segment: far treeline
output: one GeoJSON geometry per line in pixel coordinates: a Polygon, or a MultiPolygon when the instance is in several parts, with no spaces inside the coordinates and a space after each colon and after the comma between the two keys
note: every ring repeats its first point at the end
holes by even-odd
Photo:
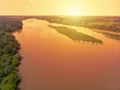
{"type": "Polygon", "coordinates": [[[52,23],[58,23],[62,24],[71,25],[82,27],[92,28],[95,29],[106,30],[116,32],[120,32],[120,16],[10,16],[13,18],[21,20],[33,18],[39,19],[46,20],[52,23]]]}
{"type": "Polygon", "coordinates": [[[20,63],[21,57],[18,51],[20,49],[20,45],[12,34],[14,31],[22,29],[22,21],[20,20],[14,19],[16,18],[0,17],[0,90],[16,90],[17,88],[17,86],[20,81],[20,77],[18,73],[18,66],[20,63]]]}
{"type": "Polygon", "coordinates": [[[92,28],[95,29],[106,30],[116,32],[120,32],[120,16],[41,16],[43,17],[38,17],[36,18],[46,20],[53,23],[58,23],[62,24],[71,25],[82,27],[92,28]]]}

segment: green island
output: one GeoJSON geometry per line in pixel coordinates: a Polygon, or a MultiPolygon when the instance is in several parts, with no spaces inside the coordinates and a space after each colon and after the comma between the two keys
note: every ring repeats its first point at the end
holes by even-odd
{"type": "Polygon", "coordinates": [[[15,90],[17,89],[17,85],[18,85],[21,79],[19,74],[18,71],[18,66],[20,63],[21,57],[19,53],[20,45],[13,35],[12,33],[15,31],[22,29],[22,22],[23,21],[12,18],[4,17],[0,17],[0,90],[15,90]]]}
{"type": "Polygon", "coordinates": [[[93,37],[80,32],[78,32],[75,30],[70,28],[64,27],[53,26],[49,25],[49,27],[53,28],[58,32],[62,34],[67,36],[68,37],[73,40],[82,41],[94,43],[97,43],[102,44],[103,43],[102,40],[97,39],[93,37]]]}

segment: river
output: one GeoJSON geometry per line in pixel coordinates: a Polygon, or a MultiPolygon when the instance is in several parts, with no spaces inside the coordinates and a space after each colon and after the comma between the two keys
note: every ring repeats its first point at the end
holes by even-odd
{"type": "MultiPolygon", "coordinates": [[[[120,88],[120,53],[119,55],[120,49],[120,41],[112,39],[106,37],[101,33],[94,32],[93,30],[87,28],[79,27],[72,26],[71,28],[76,28],[77,31],[80,32],[93,36],[103,41],[103,44],[93,44],[85,42],[81,42],[73,40],[66,36],[58,32],[53,28],[52,28],[47,25],[56,25],[58,24],[53,24],[48,22],[44,20],[34,19],[25,19],[27,20],[23,20],[23,28],[21,32],[15,32],[14,35],[21,45],[21,49],[20,52],[23,57],[21,64],[19,67],[20,74],[22,78],[22,81],[19,86],[22,90],[119,90],[120,88]]],[[[71,26],[66,25],[69,27],[71,26]]]]}

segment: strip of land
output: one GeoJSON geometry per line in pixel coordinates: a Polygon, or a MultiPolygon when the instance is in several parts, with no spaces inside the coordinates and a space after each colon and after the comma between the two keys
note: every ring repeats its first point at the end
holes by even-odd
{"type": "Polygon", "coordinates": [[[70,28],[64,27],[55,26],[49,25],[49,27],[53,28],[58,32],[62,34],[67,36],[68,37],[73,40],[81,41],[94,43],[98,43],[102,44],[103,43],[102,40],[98,39],[93,37],[80,32],[78,32],[75,30],[70,28]]]}

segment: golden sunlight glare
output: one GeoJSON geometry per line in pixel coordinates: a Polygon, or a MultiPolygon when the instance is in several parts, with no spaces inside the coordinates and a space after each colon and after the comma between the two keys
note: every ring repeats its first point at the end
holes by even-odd
{"type": "Polygon", "coordinates": [[[73,9],[69,9],[67,14],[71,16],[77,16],[82,15],[82,11],[76,8],[71,8],[73,9]]]}

